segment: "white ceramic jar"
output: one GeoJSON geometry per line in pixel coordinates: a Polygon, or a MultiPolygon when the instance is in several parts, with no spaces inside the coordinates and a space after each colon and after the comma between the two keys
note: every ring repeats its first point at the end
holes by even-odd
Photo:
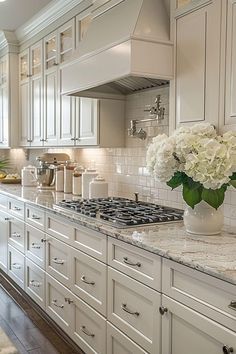
{"type": "Polygon", "coordinates": [[[64,167],[64,193],[72,193],[72,177],[75,166],[75,164],[69,161],[67,161],[65,166],[64,167]]]}
{"type": "Polygon", "coordinates": [[[63,192],[64,190],[64,165],[62,164],[56,167],[55,176],[55,190],[58,192],[63,192]]]}
{"type": "Polygon", "coordinates": [[[21,174],[22,186],[25,187],[32,187],[37,185],[36,176],[35,171],[36,173],[35,167],[30,165],[25,167],[21,170],[21,174]]]}
{"type": "Polygon", "coordinates": [[[90,199],[95,198],[107,198],[108,196],[108,182],[106,182],[104,177],[100,176],[98,176],[92,180],[89,185],[89,197],[90,199]]]}
{"type": "Polygon", "coordinates": [[[89,185],[92,180],[99,175],[95,169],[89,169],[89,168],[85,170],[85,171],[82,175],[82,198],[84,199],[88,199],[89,197],[89,185]]]}
{"type": "Polygon", "coordinates": [[[82,173],[84,172],[84,168],[80,166],[79,166],[74,169],[72,179],[72,194],[75,195],[82,195],[82,173]]]}

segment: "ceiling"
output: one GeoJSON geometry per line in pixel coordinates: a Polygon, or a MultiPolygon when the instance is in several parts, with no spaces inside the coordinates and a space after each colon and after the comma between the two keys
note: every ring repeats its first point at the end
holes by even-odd
{"type": "Polygon", "coordinates": [[[29,20],[31,18],[40,10],[52,0],[7,0],[4,2],[0,2],[0,30],[6,30],[13,31],[29,20]]]}

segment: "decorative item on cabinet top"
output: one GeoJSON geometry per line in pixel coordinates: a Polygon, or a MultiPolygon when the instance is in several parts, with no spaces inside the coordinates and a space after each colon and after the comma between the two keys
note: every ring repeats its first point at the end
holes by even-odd
{"type": "Polygon", "coordinates": [[[185,201],[194,211],[190,213],[189,210],[185,213],[184,220],[187,231],[194,234],[212,235],[220,232],[223,225],[223,214],[219,208],[224,200],[226,189],[230,186],[236,187],[236,133],[229,131],[221,136],[217,135],[216,131],[214,126],[208,123],[201,123],[191,127],[179,128],[169,137],[164,134],[155,137],[147,152],[147,165],[149,170],[154,177],[161,182],[165,182],[173,189],[183,185],[183,197],[185,201]],[[207,213],[208,217],[206,221],[206,208],[203,213],[199,208],[204,207],[202,201],[206,202],[212,210],[207,213]],[[218,209],[215,214],[214,209],[218,209]]]}

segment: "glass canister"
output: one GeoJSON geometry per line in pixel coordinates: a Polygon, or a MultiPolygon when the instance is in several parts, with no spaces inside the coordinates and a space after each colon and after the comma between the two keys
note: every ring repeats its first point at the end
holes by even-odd
{"type": "Polygon", "coordinates": [[[82,173],[84,172],[84,168],[82,166],[78,166],[74,168],[72,179],[72,194],[74,195],[78,195],[78,196],[82,195],[82,173]]]}
{"type": "Polygon", "coordinates": [[[64,167],[64,193],[72,193],[72,180],[73,172],[75,167],[75,163],[70,161],[67,161],[64,167]]]}

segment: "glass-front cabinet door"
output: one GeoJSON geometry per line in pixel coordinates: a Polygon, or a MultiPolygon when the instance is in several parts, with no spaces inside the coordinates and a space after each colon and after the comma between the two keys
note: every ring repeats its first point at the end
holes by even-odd
{"type": "Polygon", "coordinates": [[[57,34],[58,33],[54,32],[44,38],[44,44],[45,62],[44,64],[45,70],[48,70],[58,65],[58,51],[57,38],[57,34]]]}
{"type": "Polygon", "coordinates": [[[8,63],[7,56],[5,56],[0,59],[0,86],[3,85],[7,84],[8,67],[8,63]]]}
{"type": "Polygon", "coordinates": [[[92,20],[92,18],[89,8],[88,10],[83,12],[83,13],[76,16],[76,47],[79,49],[80,42],[82,41],[87,32],[92,20]]]}
{"type": "Polygon", "coordinates": [[[31,72],[32,76],[37,76],[42,74],[42,41],[41,41],[30,47],[30,54],[31,68],[31,72]]]}
{"type": "Polygon", "coordinates": [[[29,59],[29,49],[28,49],[21,53],[20,52],[19,59],[19,70],[20,82],[25,81],[23,80],[28,80],[30,76],[29,59]]]}
{"type": "Polygon", "coordinates": [[[62,63],[68,60],[70,60],[73,54],[75,47],[75,19],[72,19],[72,20],[68,22],[60,28],[59,28],[58,32],[59,40],[59,59],[60,63],[62,63]]]}

